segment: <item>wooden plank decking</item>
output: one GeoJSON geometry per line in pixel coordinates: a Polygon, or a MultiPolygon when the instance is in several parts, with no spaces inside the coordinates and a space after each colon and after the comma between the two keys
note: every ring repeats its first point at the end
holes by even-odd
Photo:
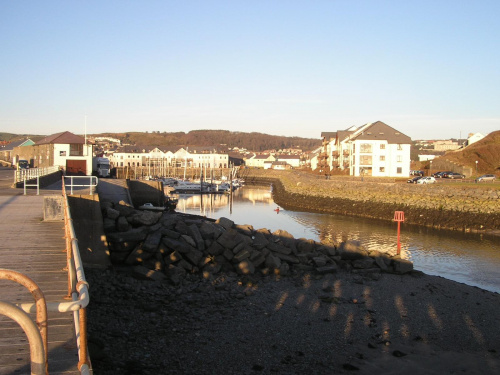
{"type": "MultiPolygon", "coordinates": [[[[30,192],[31,195],[0,195],[0,268],[10,269],[26,274],[38,284],[48,302],[65,302],[64,298],[67,294],[67,279],[64,228],[64,222],[42,222],[43,196],[37,196],[30,192]]],[[[77,367],[78,359],[73,313],[57,313],[49,312],[48,330],[49,352],[49,374],[79,374],[77,367]]],[[[0,375],[30,374],[30,355],[28,341],[22,329],[11,319],[0,315],[0,375]]],[[[27,290],[12,281],[0,280],[0,300],[13,303],[26,302],[33,302],[33,298],[27,290]]],[[[36,315],[32,314],[33,321],[36,315]]]]}

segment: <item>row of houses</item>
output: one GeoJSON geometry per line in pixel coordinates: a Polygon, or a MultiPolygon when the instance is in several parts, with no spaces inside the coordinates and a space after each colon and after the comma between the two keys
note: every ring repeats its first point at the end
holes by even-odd
{"type": "MultiPolygon", "coordinates": [[[[329,173],[336,170],[345,171],[354,176],[404,177],[409,175],[411,138],[382,122],[377,122],[334,132],[321,133],[322,147],[308,157],[304,155],[264,154],[249,153],[244,159],[246,167],[281,169],[297,168],[307,166],[322,173],[329,173]]],[[[214,147],[201,147],[195,146],[175,148],[168,148],[156,146],[122,146],[104,156],[108,157],[112,167],[149,167],[162,169],[170,167],[209,168],[228,168],[233,164],[227,150],[221,150],[214,147]]],[[[94,145],[85,138],[68,132],[64,132],[49,136],[35,143],[27,140],[12,148],[8,157],[15,165],[19,159],[28,160],[31,167],[39,167],[58,166],[65,169],[67,173],[91,175],[92,171],[92,158],[94,154],[94,145]]],[[[4,154],[2,159],[7,160],[4,154]]]]}

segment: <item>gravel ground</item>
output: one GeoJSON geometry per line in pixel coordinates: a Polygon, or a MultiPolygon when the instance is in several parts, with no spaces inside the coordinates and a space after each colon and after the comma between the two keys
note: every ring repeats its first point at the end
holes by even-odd
{"type": "Polygon", "coordinates": [[[86,269],[86,276],[90,286],[91,301],[88,310],[89,345],[94,374],[363,374],[500,374],[500,295],[415,271],[408,275],[382,274],[378,281],[345,271],[323,276],[298,273],[287,277],[270,276],[249,278],[220,274],[209,280],[190,274],[179,287],[163,282],[136,279],[126,268],[107,270],[86,269]]]}

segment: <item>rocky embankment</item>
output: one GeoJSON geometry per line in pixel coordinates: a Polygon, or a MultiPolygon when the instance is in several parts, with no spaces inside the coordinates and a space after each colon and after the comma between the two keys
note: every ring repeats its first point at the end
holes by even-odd
{"type": "Polygon", "coordinates": [[[287,209],[341,214],[387,220],[392,220],[396,211],[403,211],[405,215],[405,223],[445,229],[458,230],[466,232],[488,232],[492,234],[500,234],[500,190],[484,188],[480,185],[476,186],[464,185],[460,186],[460,181],[453,184],[442,184],[422,185],[399,183],[389,179],[358,179],[342,177],[333,177],[329,179],[297,171],[285,171],[245,170],[243,177],[247,183],[258,182],[273,183],[273,196],[276,203],[287,209]]]}
{"type": "Polygon", "coordinates": [[[103,202],[104,223],[113,267],[107,270],[85,269],[90,288],[90,303],[88,309],[89,346],[94,372],[100,374],[285,374],[380,373],[439,374],[446,373],[497,374],[500,369],[500,334],[497,310],[500,302],[500,295],[413,271],[411,262],[376,252],[368,252],[357,242],[325,244],[305,239],[296,239],[284,231],[271,232],[246,225],[238,225],[225,218],[214,221],[206,218],[169,212],[161,213],[136,210],[125,203],[103,202]]]}
{"type": "Polygon", "coordinates": [[[157,212],[137,210],[125,203],[102,202],[105,229],[112,263],[135,266],[134,270],[148,278],[159,279],[167,278],[176,285],[189,273],[199,273],[208,278],[220,272],[234,272],[241,275],[266,275],[271,274],[288,275],[292,270],[314,272],[321,274],[332,273],[341,268],[369,274],[373,277],[380,277],[381,272],[405,273],[412,270],[412,263],[397,256],[393,257],[377,251],[366,251],[361,244],[354,241],[343,242],[339,244],[325,244],[306,239],[296,239],[283,229],[272,233],[266,229],[255,229],[250,225],[239,225],[226,218],[221,218],[216,221],[202,217],[179,214],[173,211],[157,212]]]}

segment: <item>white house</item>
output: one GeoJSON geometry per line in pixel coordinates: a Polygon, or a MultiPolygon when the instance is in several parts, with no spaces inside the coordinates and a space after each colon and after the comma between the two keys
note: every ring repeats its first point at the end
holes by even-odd
{"type": "Polygon", "coordinates": [[[284,162],[291,166],[291,167],[296,168],[300,167],[300,156],[298,155],[275,155],[276,161],[284,162]]]}
{"type": "Polygon", "coordinates": [[[37,168],[57,166],[64,169],[68,175],[92,175],[93,144],[87,142],[85,138],[74,134],[70,132],[66,131],[48,136],[36,142],[35,144],[16,148],[16,158],[28,160],[31,166],[37,168]]]}
{"type": "Polygon", "coordinates": [[[323,159],[319,161],[318,166],[334,169],[349,170],[349,174],[353,176],[403,177],[408,176],[410,171],[410,156],[411,138],[382,122],[378,122],[366,124],[358,128],[354,127],[334,133],[323,133],[323,150],[321,154],[323,159]]]}
{"type": "Polygon", "coordinates": [[[485,136],[480,133],[470,133],[467,140],[467,145],[470,145],[484,138],[485,136]]]}
{"type": "Polygon", "coordinates": [[[273,155],[269,154],[255,154],[251,157],[246,159],[245,161],[245,165],[249,167],[264,168],[265,166],[265,162],[268,161],[274,162],[276,159],[273,155]]]}

